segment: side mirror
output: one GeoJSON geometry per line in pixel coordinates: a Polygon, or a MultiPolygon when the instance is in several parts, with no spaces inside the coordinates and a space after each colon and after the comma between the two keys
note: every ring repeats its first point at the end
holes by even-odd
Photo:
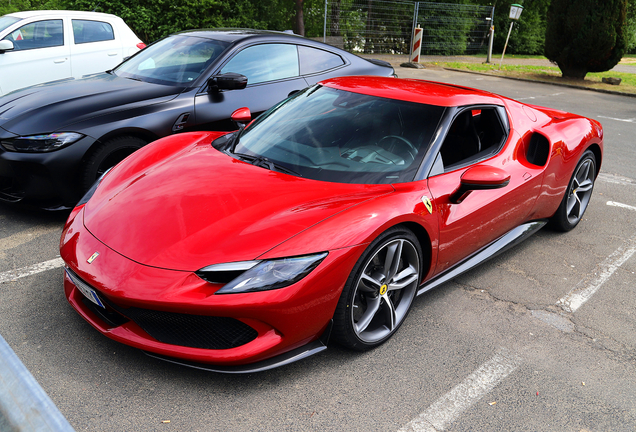
{"type": "Polygon", "coordinates": [[[252,120],[250,109],[246,107],[237,109],[233,112],[231,116],[231,120],[236,123],[239,129],[243,130],[248,123],[252,120]]]}
{"type": "Polygon", "coordinates": [[[474,166],[465,171],[461,178],[460,186],[450,197],[450,202],[457,204],[461,203],[468,195],[472,190],[485,190],[502,188],[508,185],[510,180],[510,175],[498,168],[487,166],[474,166]]]}
{"type": "Polygon", "coordinates": [[[237,73],[229,72],[227,73],[213,76],[208,79],[208,86],[211,91],[228,90],[245,89],[248,80],[246,76],[237,73]]]}
{"type": "Polygon", "coordinates": [[[12,41],[8,40],[0,40],[0,54],[6,52],[4,51],[9,51],[14,49],[14,45],[12,41]]]}

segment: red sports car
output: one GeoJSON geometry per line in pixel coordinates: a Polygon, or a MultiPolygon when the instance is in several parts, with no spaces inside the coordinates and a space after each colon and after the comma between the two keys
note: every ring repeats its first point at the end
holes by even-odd
{"type": "Polygon", "coordinates": [[[347,77],[327,80],[303,90],[251,122],[248,109],[237,110],[232,118],[242,125],[237,132],[193,132],[166,137],[138,151],[103,176],[73,210],[61,237],[61,255],[66,264],[65,294],[79,314],[105,336],[173,362],[223,372],[253,372],[286,364],[325,349],[328,339],[355,350],[366,350],[387,341],[404,322],[415,296],[445,282],[527,237],[548,222],[559,230],[570,230],[579,223],[589,202],[602,159],[603,133],[599,122],[560,111],[528,105],[490,93],[441,83],[373,77],[347,77]]]}

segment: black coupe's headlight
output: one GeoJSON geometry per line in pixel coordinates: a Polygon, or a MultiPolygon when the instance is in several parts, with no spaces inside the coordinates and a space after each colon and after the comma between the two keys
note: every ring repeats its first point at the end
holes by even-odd
{"type": "Polygon", "coordinates": [[[197,275],[207,281],[215,283],[228,283],[215,293],[218,294],[243,293],[277,289],[291,285],[299,281],[317,267],[328,254],[324,252],[318,254],[263,261],[251,261],[213,265],[204,268],[196,272],[197,275]]]}
{"type": "Polygon", "coordinates": [[[25,136],[14,138],[1,140],[0,143],[5,150],[15,152],[49,152],[60,149],[77,141],[86,135],[74,132],[63,132],[61,133],[55,133],[39,135],[25,136]]]}

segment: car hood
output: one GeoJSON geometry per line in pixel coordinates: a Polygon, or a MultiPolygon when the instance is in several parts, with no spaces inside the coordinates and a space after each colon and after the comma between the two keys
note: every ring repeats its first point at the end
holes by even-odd
{"type": "Polygon", "coordinates": [[[11,133],[18,135],[27,135],[60,131],[73,131],[72,125],[87,119],[115,111],[120,111],[133,108],[137,106],[159,103],[173,98],[181,92],[182,88],[137,81],[119,77],[105,72],[80,79],[42,84],[12,92],[0,98],[0,127],[11,133]]]}
{"type": "MultiPolygon", "coordinates": [[[[128,258],[145,265],[168,269],[194,271],[211,264],[252,260],[300,232],[359,203],[393,192],[392,185],[354,185],[310,180],[257,167],[233,158],[212,148],[208,139],[183,149],[167,157],[158,157],[169,142],[185,138],[177,136],[157,141],[138,152],[114,169],[104,180],[84,209],[84,225],[91,233],[107,246],[128,258]]],[[[307,245],[307,253],[318,252],[307,245]]]]}

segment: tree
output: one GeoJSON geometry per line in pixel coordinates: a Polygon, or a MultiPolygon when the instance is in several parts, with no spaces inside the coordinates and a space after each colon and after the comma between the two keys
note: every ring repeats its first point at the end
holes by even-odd
{"type": "Polygon", "coordinates": [[[545,54],[548,59],[558,65],[562,72],[563,77],[583,79],[588,72],[600,72],[610,70],[619,62],[626,50],[628,41],[626,29],[627,0],[552,0],[548,10],[545,43],[545,54]]]}

